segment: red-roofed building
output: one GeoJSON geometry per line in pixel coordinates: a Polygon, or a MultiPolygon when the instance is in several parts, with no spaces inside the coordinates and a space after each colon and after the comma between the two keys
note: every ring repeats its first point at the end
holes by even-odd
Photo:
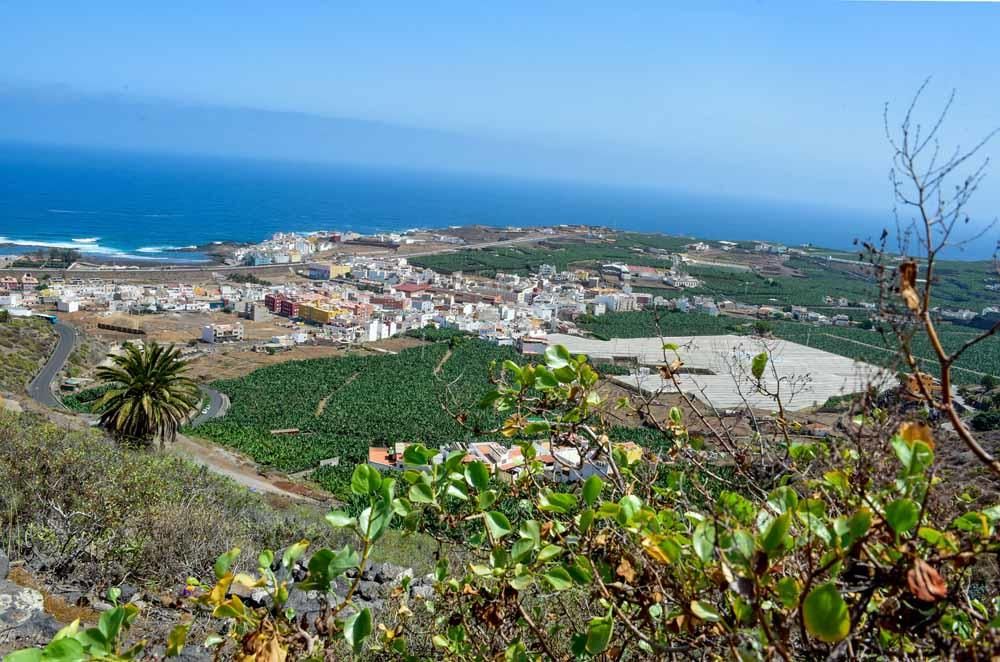
{"type": "Polygon", "coordinates": [[[389,296],[372,296],[369,303],[380,306],[384,309],[389,310],[403,310],[409,308],[409,301],[405,298],[397,298],[389,296]]]}
{"type": "Polygon", "coordinates": [[[426,291],[430,289],[430,285],[422,283],[411,283],[403,283],[394,287],[396,291],[404,293],[406,296],[411,297],[415,294],[426,291]]]}

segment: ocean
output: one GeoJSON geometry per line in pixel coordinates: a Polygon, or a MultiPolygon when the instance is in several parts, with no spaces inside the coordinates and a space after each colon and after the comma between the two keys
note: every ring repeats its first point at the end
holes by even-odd
{"type": "Polygon", "coordinates": [[[833,248],[851,249],[853,238],[877,236],[890,216],[720,196],[698,196],[572,183],[529,181],[506,178],[326,165],[284,163],[7,144],[0,146],[0,253],[21,252],[41,247],[70,247],[90,255],[136,259],[203,259],[198,255],[164,252],[168,248],[207,244],[214,241],[259,241],[279,231],[351,230],[364,233],[476,223],[497,226],[518,226],[580,223],[719,239],[766,239],[795,245],[807,242],[833,248]]]}

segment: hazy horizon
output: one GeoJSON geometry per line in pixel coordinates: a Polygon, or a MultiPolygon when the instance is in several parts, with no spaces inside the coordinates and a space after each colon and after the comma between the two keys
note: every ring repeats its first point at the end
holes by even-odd
{"type": "MultiPolygon", "coordinates": [[[[891,155],[882,127],[883,102],[897,118],[924,77],[934,76],[919,117],[930,122],[954,86],[959,94],[942,137],[944,145],[970,144],[1000,124],[1000,92],[992,82],[999,51],[1000,7],[951,3],[839,3],[744,5],[710,2],[693,9],[642,3],[627,8],[581,7],[560,2],[547,7],[474,7],[448,2],[426,7],[360,8],[314,4],[292,10],[261,4],[242,12],[225,2],[209,7],[182,2],[166,7],[140,7],[114,2],[95,7],[8,6],[0,11],[8,28],[0,57],[19,64],[0,77],[0,141],[404,169],[643,188],[678,194],[737,197],[851,210],[890,220],[893,203],[887,179],[891,155]]],[[[977,222],[995,218],[1000,205],[998,174],[991,173],[970,208],[977,222]]],[[[983,250],[996,244],[996,231],[978,241],[983,250]]],[[[983,154],[996,153],[996,141],[983,154]]]]}

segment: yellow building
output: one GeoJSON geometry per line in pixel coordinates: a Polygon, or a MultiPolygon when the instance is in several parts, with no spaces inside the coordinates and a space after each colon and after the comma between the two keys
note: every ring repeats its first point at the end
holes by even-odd
{"type": "Polygon", "coordinates": [[[345,276],[351,272],[351,268],[350,265],[338,264],[329,264],[330,273],[330,277],[333,278],[341,277],[345,276]]]}
{"type": "Polygon", "coordinates": [[[317,263],[309,266],[309,278],[320,280],[328,280],[342,277],[350,273],[350,266],[346,265],[329,263],[317,263]]]}
{"type": "Polygon", "coordinates": [[[339,315],[343,315],[346,311],[340,308],[334,307],[327,304],[315,303],[310,304],[304,303],[299,305],[298,313],[301,320],[318,324],[329,324],[339,315]]]}

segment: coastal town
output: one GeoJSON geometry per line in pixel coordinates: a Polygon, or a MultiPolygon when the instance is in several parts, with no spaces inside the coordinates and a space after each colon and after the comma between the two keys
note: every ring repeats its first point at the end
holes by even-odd
{"type": "MultiPolygon", "coordinates": [[[[67,323],[114,355],[127,343],[154,340],[178,345],[199,380],[243,376],[262,366],[290,360],[338,356],[351,351],[396,352],[430,328],[463,334],[528,355],[539,355],[556,342],[609,367],[608,380],[635,392],[653,395],[685,389],[720,407],[768,406],[761,394],[738,394],[731,389],[733,356],[762,350],[744,335],[769,336],[772,325],[782,325],[780,353],[774,341],[766,349],[781,355],[782,376],[792,379],[809,365],[812,377],[797,398],[796,407],[814,405],[858,388],[860,372],[870,381],[886,352],[878,349],[874,328],[882,319],[874,287],[848,289],[829,278],[830,290],[813,289],[810,300],[779,294],[762,298],[749,292],[748,283],[807,282],[793,266],[810,260],[861,281],[859,261],[808,247],[790,247],[772,242],[710,241],[651,234],[623,249],[620,235],[606,228],[566,225],[540,228],[463,228],[368,235],[335,232],[278,234],[262,242],[231,247],[209,267],[188,270],[169,263],[155,268],[76,262],[63,270],[9,268],[0,275],[0,309],[12,317],[40,316],[67,323]],[[592,332],[595,321],[645,312],[671,316],[671,325],[632,339],[612,341],[592,332]],[[655,366],[663,361],[662,344],[684,345],[689,371],[670,384],[657,377],[655,366]],[[514,250],[540,260],[529,268],[482,270],[482,257],[514,250]],[[711,287],[713,274],[732,274],[750,300],[741,300],[739,287],[724,293],[711,287]],[[591,259],[573,260],[558,256],[569,251],[591,259]]],[[[996,305],[977,310],[947,306],[934,309],[940,319],[968,325],[1000,316],[996,305]]],[[[63,374],[57,386],[63,395],[88,388],[93,379],[85,372],[63,374]]],[[[958,367],[973,380],[981,377],[974,367],[958,367]]],[[[995,284],[984,281],[985,293],[995,284]]]]}
{"type": "Polygon", "coordinates": [[[7,71],[0,84],[0,662],[527,662],[1000,660],[1000,220],[995,165],[1000,139],[1000,2],[939,2],[552,3],[2,3],[7,71]]]}
{"type": "MultiPolygon", "coordinates": [[[[639,254],[641,265],[620,260],[596,262],[565,270],[543,262],[530,274],[496,272],[489,276],[459,271],[441,273],[415,265],[399,247],[419,247],[422,243],[467,245],[465,238],[443,232],[363,236],[331,232],[309,234],[281,233],[261,243],[237,248],[226,261],[246,266],[285,265],[273,282],[256,277],[257,271],[201,272],[202,283],[179,272],[174,282],[170,270],[151,271],[149,282],[142,281],[143,271],[123,273],[121,269],[6,272],[0,279],[0,307],[15,315],[48,314],[85,316],[107,331],[119,329],[139,335],[165,315],[216,315],[188,338],[209,344],[250,343],[256,351],[272,352],[307,343],[350,345],[374,342],[430,326],[462,331],[501,345],[518,345],[549,333],[576,333],[577,318],[655,308],[717,316],[721,314],[754,319],[791,320],[822,326],[858,326],[877,316],[875,299],[853,301],[831,289],[820,310],[775,298],[765,303],[745,303],[733,298],[685,293],[703,284],[688,268],[701,262],[722,269],[753,271],[745,262],[703,262],[710,245],[696,240],[676,252],[653,248],[639,254]],[[248,324],[274,322],[287,332],[261,338],[245,332],[248,324]],[[344,251],[360,246],[384,249],[372,254],[344,251]],[[650,259],[663,263],[651,267],[650,259]]],[[[937,311],[942,318],[965,321],[1000,316],[1000,309],[994,306],[979,310],[943,308],[937,311]]],[[[756,241],[743,253],[773,256],[779,263],[802,250],[756,241]]],[[[571,230],[576,239],[601,241],[601,229],[579,227],[571,230]]],[[[535,239],[571,232],[569,228],[542,228],[528,238],[535,239]]],[[[739,252],[735,242],[717,241],[715,254],[739,252]]]]}

